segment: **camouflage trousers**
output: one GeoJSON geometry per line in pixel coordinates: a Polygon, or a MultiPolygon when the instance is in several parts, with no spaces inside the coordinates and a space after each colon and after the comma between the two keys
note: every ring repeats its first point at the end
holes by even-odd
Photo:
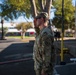
{"type": "Polygon", "coordinates": [[[36,75],[41,75],[41,71],[39,70],[37,70],[35,71],[36,75]]]}
{"type": "MultiPolygon", "coordinates": [[[[36,70],[35,73],[36,71],[36,75],[42,75],[40,70],[36,70]]],[[[53,75],[53,70],[49,72],[46,72],[46,75],[53,75]]]]}

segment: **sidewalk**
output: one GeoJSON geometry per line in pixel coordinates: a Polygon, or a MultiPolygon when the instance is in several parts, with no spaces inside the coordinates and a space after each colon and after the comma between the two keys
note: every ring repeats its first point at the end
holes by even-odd
{"type": "Polygon", "coordinates": [[[64,41],[65,40],[75,39],[75,37],[64,37],[64,41]]]}

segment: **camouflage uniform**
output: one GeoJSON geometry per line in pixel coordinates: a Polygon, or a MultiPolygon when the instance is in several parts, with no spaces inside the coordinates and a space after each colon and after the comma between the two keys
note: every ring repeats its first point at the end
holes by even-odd
{"type": "Polygon", "coordinates": [[[55,56],[55,51],[53,47],[53,36],[50,29],[47,27],[43,28],[40,32],[40,34],[36,36],[36,40],[35,41],[33,51],[34,49],[33,54],[34,64],[34,68],[36,72],[36,75],[41,75],[41,70],[43,69],[47,74],[48,75],[52,75],[53,69],[53,65],[55,61],[55,60],[54,56],[55,58],[54,54],[55,56]]]}

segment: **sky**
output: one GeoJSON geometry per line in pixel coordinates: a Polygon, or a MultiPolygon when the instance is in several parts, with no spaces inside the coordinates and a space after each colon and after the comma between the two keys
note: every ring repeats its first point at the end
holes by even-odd
{"type": "MultiPolygon", "coordinates": [[[[18,17],[20,18],[14,20],[14,22],[27,22],[25,21],[33,22],[33,18],[26,19],[25,20],[23,16],[18,17]]],[[[54,16],[53,10],[52,12],[51,10],[51,15],[53,16],[49,17],[52,19],[54,16]]]]}
{"type": "MultiPolygon", "coordinates": [[[[17,19],[14,19],[13,22],[28,22],[26,21],[31,22],[33,22],[33,19],[32,18],[26,19],[25,20],[23,16],[21,16],[17,19]]],[[[54,16],[54,11],[53,10],[49,11],[51,12],[50,16],[51,14],[50,18],[51,20],[54,16]]],[[[73,5],[75,5],[75,0],[72,0],[73,5]]],[[[0,0],[0,4],[2,1],[4,0],[0,0]]],[[[7,22],[6,20],[5,22],[7,22]]]]}
{"type": "Polygon", "coordinates": [[[73,5],[75,6],[75,0],[72,0],[73,5]]]}

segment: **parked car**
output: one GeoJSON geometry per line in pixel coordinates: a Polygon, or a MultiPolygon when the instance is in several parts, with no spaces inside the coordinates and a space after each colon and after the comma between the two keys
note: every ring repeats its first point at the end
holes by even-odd
{"type": "Polygon", "coordinates": [[[34,28],[31,28],[27,30],[25,35],[28,36],[35,36],[35,32],[36,33],[34,28]]]}

